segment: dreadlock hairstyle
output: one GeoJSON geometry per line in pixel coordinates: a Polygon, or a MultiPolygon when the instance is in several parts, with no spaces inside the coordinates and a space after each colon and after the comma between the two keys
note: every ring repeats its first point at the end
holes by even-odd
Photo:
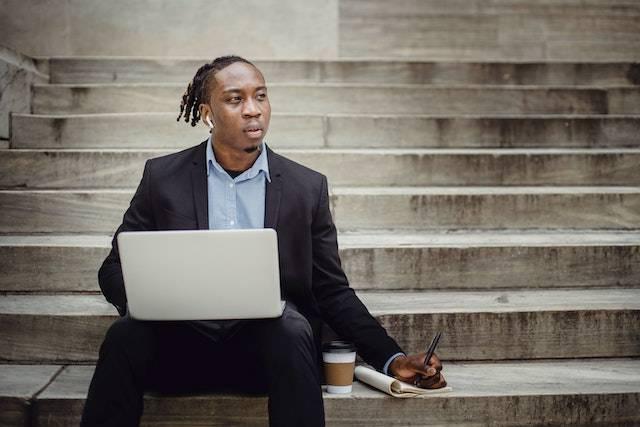
{"type": "Polygon", "coordinates": [[[180,107],[180,113],[177,119],[178,122],[182,116],[185,122],[189,124],[189,117],[191,114],[191,126],[195,126],[200,119],[199,105],[207,100],[209,96],[208,89],[208,83],[210,79],[217,72],[236,62],[242,62],[253,65],[251,62],[241,57],[232,55],[215,58],[212,62],[202,65],[198,70],[182,96],[180,107]]]}

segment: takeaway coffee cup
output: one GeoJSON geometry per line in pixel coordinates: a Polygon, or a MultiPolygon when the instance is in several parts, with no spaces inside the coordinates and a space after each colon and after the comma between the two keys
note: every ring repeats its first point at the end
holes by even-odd
{"type": "Polygon", "coordinates": [[[327,393],[351,393],[352,387],[355,363],[356,355],[356,350],[354,345],[345,341],[332,341],[323,345],[323,355],[325,378],[327,385],[327,393]]]}

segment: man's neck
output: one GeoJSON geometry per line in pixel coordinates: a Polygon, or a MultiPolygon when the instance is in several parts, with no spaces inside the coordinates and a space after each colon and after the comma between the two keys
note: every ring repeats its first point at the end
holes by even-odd
{"type": "Polygon", "coordinates": [[[243,172],[251,167],[259,156],[261,151],[259,149],[249,153],[242,151],[234,150],[229,148],[223,144],[212,144],[212,146],[216,160],[224,169],[229,170],[243,172]]]}

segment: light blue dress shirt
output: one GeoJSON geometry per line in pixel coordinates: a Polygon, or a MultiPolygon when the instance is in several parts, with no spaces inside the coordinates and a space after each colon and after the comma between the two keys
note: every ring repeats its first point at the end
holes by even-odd
{"type": "Polygon", "coordinates": [[[264,228],[266,182],[270,180],[266,149],[263,142],[258,158],[250,168],[233,179],[216,160],[210,138],[209,139],[206,152],[208,196],[208,209],[209,229],[241,229],[264,228]]]}
{"type": "MultiPolygon", "coordinates": [[[[208,209],[209,229],[235,229],[264,228],[266,181],[271,182],[270,178],[265,144],[262,145],[260,154],[252,166],[233,179],[216,160],[210,137],[207,146],[206,152],[208,195],[208,209]]],[[[384,366],[383,372],[387,375],[388,367],[394,358],[405,353],[397,353],[390,357],[384,366]]]]}

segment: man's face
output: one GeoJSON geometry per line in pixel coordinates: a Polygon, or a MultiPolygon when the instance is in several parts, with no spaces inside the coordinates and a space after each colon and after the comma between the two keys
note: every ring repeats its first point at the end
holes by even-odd
{"type": "Polygon", "coordinates": [[[261,143],[268,129],[271,110],[265,82],[261,73],[252,65],[242,62],[236,62],[217,72],[209,82],[209,104],[201,108],[202,120],[209,114],[214,126],[214,132],[216,144],[223,144],[228,148],[249,153],[254,152],[261,143]]]}

